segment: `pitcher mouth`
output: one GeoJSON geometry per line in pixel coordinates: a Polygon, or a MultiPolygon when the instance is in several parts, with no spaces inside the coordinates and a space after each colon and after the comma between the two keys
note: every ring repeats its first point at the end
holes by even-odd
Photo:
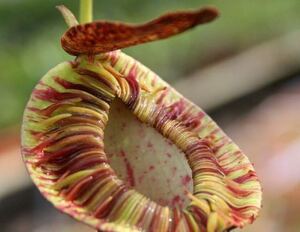
{"type": "Polygon", "coordinates": [[[193,192],[192,178],[192,174],[184,153],[178,149],[174,143],[168,139],[164,137],[153,128],[137,119],[127,107],[120,100],[115,99],[112,104],[110,110],[108,123],[104,132],[104,139],[105,151],[107,155],[109,163],[116,173],[118,177],[131,187],[153,201],[163,206],[168,206],[172,208],[176,207],[181,208],[188,205],[189,201],[186,192],[193,192]]]}

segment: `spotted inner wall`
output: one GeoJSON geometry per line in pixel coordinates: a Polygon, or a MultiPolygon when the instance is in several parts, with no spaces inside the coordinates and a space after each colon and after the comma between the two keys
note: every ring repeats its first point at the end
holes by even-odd
{"type": "Polygon", "coordinates": [[[185,206],[189,203],[189,199],[186,195],[186,191],[193,192],[192,174],[184,153],[179,150],[170,140],[165,138],[154,129],[140,122],[126,107],[120,100],[115,100],[111,107],[107,126],[105,130],[104,137],[105,150],[107,154],[109,162],[113,169],[116,170],[117,175],[129,185],[146,196],[162,205],[174,207],[181,207],[185,206]]]}

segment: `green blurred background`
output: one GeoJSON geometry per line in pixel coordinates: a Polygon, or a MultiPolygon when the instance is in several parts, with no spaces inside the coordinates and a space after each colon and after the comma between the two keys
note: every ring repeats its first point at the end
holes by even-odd
{"type": "MultiPolygon", "coordinates": [[[[213,5],[219,8],[221,15],[216,21],[172,38],[125,49],[123,50],[146,65],[206,109],[225,130],[244,150],[255,164],[264,188],[264,206],[261,216],[253,226],[247,227],[247,231],[282,232],[300,232],[299,220],[300,216],[300,172],[298,167],[300,163],[300,75],[300,0],[172,0],[118,0],[102,1],[94,0],[94,18],[123,21],[135,23],[148,21],[164,12],[181,9],[193,9],[206,5],[213,5]],[[218,95],[218,105],[205,100],[205,95],[212,99],[218,95]],[[228,94],[237,90],[238,94],[228,97],[228,94]],[[234,85],[228,84],[232,76],[234,85]]],[[[60,45],[60,37],[67,28],[64,21],[54,6],[64,4],[77,15],[79,1],[63,0],[42,1],[34,0],[0,0],[0,7],[0,231],[28,232],[33,231],[92,231],[54,210],[40,195],[32,184],[24,168],[19,151],[19,130],[25,105],[34,86],[47,71],[62,61],[75,59],[63,51],[60,45]]]]}
{"type": "MultiPolygon", "coordinates": [[[[130,22],[144,22],[164,12],[179,9],[195,8],[208,4],[217,6],[220,10],[222,16],[213,23],[198,28],[189,32],[164,41],[155,42],[131,48],[125,49],[127,53],[133,56],[156,71],[165,79],[170,82],[174,82],[179,78],[183,78],[195,70],[209,63],[239,51],[263,40],[284,34],[299,27],[300,21],[300,2],[296,0],[269,0],[265,1],[253,0],[249,1],[245,0],[210,1],[198,0],[176,0],[172,1],[160,0],[145,1],[133,0],[111,0],[109,1],[95,1],[94,18],[125,21],[130,22]]],[[[0,0],[0,42],[1,46],[0,59],[0,68],[1,72],[0,81],[0,106],[2,110],[0,116],[0,128],[9,126],[20,122],[24,106],[33,87],[45,72],[60,62],[73,59],[60,48],[60,37],[67,27],[55,6],[61,4],[66,4],[73,12],[78,13],[78,1],[71,0],[59,1],[55,0],[49,1],[28,0],[24,1],[18,0],[0,0]]]]}

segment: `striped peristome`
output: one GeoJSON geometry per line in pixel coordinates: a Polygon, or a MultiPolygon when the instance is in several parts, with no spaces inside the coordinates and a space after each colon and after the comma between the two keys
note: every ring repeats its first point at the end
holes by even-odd
{"type": "Polygon", "coordinates": [[[41,192],[56,208],[89,225],[100,231],[147,231],[170,232],[180,231],[194,232],[201,231],[216,232],[227,231],[237,227],[241,228],[255,219],[261,206],[261,187],[252,165],[242,152],[205,112],[181,95],[157,75],[137,61],[118,50],[92,55],[79,54],[74,61],[61,63],[52,69],[42,78],[33,91],[25,111],[22,132],[22,154],[31,177],[41,192]],[[179,148],[184,154],[192,173],[192,191],[187,190],[185,196],[190,200],[183,208],[170,204],[162,204],[150,199],[118,176],[111,166],[105,150],[104,131],[110,116],[109,114],[112,103],[119,99],[139,121],[153,128],[179,148]]]}
{"type": "Polygon", "coordinates": [[[78,219],[99,229],[108,227],[115,222],[125,223],[130,229],[150,231],[185,231],[221,231],[226,228],[241,227],[255,218],[260,207],[260,186],[252,166],[246,157],[239,149],[202,110],[184,98],[152,72],[138,62],[119,51],[115,51],[97,56],[91,62],[86,56],[78,57],[76,61],[63,63],[51,70],[41,80],[34,90],[25,112],[22,137],[24,160],[33,179],[41,191],[56,207],[78,219]],[[183,210],[160,206],[128,187],[116,176],[109,164],[103,148],[104,129],[108,119],[109,106],[116,97],[122,100],[139,120],[152,126],[178,146],[185,154],[193,173],[194,193],[188,195],[192,202],[183,210]],[[133,207],[135,208],[135,217],[131,218],[125,213],[133,207]],[[92,195],[98,189],[99,195],[92,195]],[[148,87],[144,91],[143,85],[148,87]]]}

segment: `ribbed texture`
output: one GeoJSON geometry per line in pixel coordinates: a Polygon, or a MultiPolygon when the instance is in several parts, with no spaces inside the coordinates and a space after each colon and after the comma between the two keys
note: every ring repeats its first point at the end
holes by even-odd
{"type": "Polygon", "coordinates": [[[118,51],[96,56],[93,61],[83,56],[73,62],[60,64],[46,74],[35,88],[25,111],[22,135],[22,152],[28,169],[32,178],[44,196],[59,209],[75,218],[103,231],[160,231],[164,232],[187,231],[193,232],[198,231],[223,231],[236,227],[242,227],[255,219],[261,206],[261,188],[252,165],[247,158],[240,150],[204,112],[179,94],[155,74],[133,59],[118,51]],[[192,171],[194,192],[186,194],[192,202],[184,209],[162,206],[139,193],[120,180],[108,163],[103,144],[104,130],[109,117],[109,109],[112,102],[116,97],[122,100],[138,119],[154,128],[165,137],[170,139],[185,154],[192,171]]]}

